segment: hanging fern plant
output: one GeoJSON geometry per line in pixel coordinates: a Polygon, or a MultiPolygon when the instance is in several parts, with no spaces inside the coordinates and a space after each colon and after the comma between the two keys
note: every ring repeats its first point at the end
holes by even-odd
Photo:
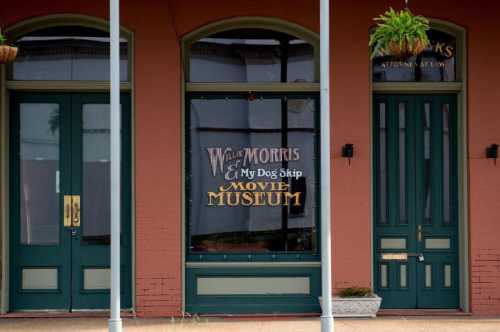
{"type": "Polygon", "coordinates": [[[409,9],[404,9],[400,11],[396,11],[391,7],[387,12],[374,19],[377,23],[377,27],[370,37],[369,45],[372,49],[372,58],[379,56],[389,55],[399,59],[407,58],[421,53],[430,43],[427,32],[430,28],[429,21],[425,17],[413,15],[409,9]]]}
{"type": "Polygon", "coordinates": [[[10,46],[6,44],[6,38],[1,32],[0,34],[0,64],[3,64],[14,61],[16,57],[18,52],[18,48],[16,47],[10,46]]]}

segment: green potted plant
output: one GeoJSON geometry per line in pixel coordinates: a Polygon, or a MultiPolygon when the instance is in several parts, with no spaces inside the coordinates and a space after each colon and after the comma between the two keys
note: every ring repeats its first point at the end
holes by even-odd
{"type": "Polygon", "coordinates": [[[372,49],[372,58],[379,56],[389,55],[399,59],[407,58],[421,53],[430,43],[427,32],[430,28],[429,21],[425,17],[415,15],[408,9],[404,9],[400,11],[396,11],[391,7],[388,11],[374,19],[377,23],[377,27],[370,37],[369,45],[372,49]]]}
{"type": "Polygon", "coordinates": [[[16,57],[18,52],[18,48],[16,47],[10,46],[6,44],[6,38],[0,31],[0,64],[3,64],[14,61],[16,57]]]}
{"type": "MultiPolygon", "coordinates": [[[[332,309],[334,317],[375,317],[380,307],[382,299],[371,291],[369,288],[357,287],[349,287],[341,290],[338,295],[333,297],[332,304],[332,309]]],[[[320,296],[320,304],[322,304],[322,299],[320,296]]]]}

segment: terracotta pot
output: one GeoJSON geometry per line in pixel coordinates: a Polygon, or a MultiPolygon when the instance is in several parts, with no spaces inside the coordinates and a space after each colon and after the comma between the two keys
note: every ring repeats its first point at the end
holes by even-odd
{"type": "Polygon", "coordinates": [[[416,55],[420,53],[425,49],[425,45],[420,39],[416,39],[410,46],[407,41],[404,41],[401,48],[399,42],[389,42],[389,50],[392,56],[399,59],[406,58],[416,55]]]}
{"type": "Polygon", "coordinates": [[[16,57],[18,52],[18,48],[6,45],[0,45],[0,64],[6,64],[6,63],[14,61],[16,57]]]}

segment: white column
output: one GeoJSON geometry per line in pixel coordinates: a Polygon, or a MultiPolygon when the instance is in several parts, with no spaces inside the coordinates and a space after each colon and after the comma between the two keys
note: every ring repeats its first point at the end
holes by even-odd
{"type": "Polygon", "coordinates": [[[120,315],[120,222],[120,198],[121,191],[120,184],[120,166],[121,162],[120,149],[120,129],[121,125],[120,106],[120,21],[119,0],[110,0],[110,76],[111,86],[110,99],[111,103],[110,108],[110,124],[111,184],[111,289],[111,297],[110,295],[111,307],[109,325],[109,332],[122,332],[122,321],[120,315]]]}
{"type": "Polygon", "coordinates": [[[321,332],[334,332],[334,322],[332,312],[332,288],[331,231],[331,180],[330,149],[330,11],[329,0],[320,0],[320,63],[321,107],[320,125],[321,135],[320,141],[321,149],[321,251],[322,283],[322,296],[323,302],[322,306],[321,327],[321,332]]]}

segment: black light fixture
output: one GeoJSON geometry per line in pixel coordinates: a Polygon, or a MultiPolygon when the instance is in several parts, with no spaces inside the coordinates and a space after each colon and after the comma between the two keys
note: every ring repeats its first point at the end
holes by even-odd
{"type": "Polygon", "coordinates": [[[494,163],[496,166],[496,161],[498,158],[498,151],[499,145],[497,144],[492,144],[492,145],[486,148],[486,158],[489,159],[494,159],[494,163]]]}
{"type": "Polygon", "coordinates": [[[352,144],[344,144],[342,148],[342,157],[344,158],[348,158],[349,165],[350,167],[351,161],[352,157],[353,159],[354,153],[354,145],[352,144]]]}

